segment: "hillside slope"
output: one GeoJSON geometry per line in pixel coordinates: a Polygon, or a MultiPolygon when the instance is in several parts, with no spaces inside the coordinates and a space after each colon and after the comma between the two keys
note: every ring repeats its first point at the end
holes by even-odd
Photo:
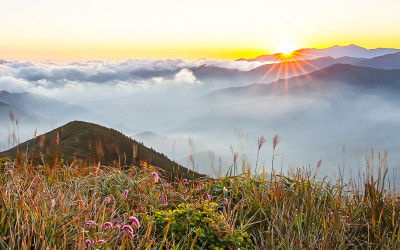
{"type": "Polygon", "coordinates": [[[171,175],[187,178],[201,176],[189,170],[168,159],[166,156],[155,151],[113,129],[110,129],[96,124],[79,121],[74,121],[66,124],[45,134],[25,142],[16,147],[1,153],[2,156],[18,157],[18,149],[20,149],[20,157],[26,156],[26,152],[28,152],[28,158],[38,162],[41,158],[41,153],[46,161],[51,164],[56,158],[62,158],[68,163],[84,163],[90,165],[97,165],[99,161],[103,165],[109,165],[117,167],[127,165],[138,165],[145,162],[165,170],[171,175]],[[57,137],[59,137],[59,143],[57,143],[57,137]]]}

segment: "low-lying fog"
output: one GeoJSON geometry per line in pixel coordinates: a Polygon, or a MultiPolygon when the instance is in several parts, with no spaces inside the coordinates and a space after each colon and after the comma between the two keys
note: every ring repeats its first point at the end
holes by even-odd
{"type": "Polygon", "coordinates": [[[7,123],[11,132],[13,126],[8,113],[9,107],[13,107],[15,116],[19,121],[19,136],[21,141],[31,138],[38,127],[38,133],[43,133],[72,120],[84,120],[115,128],[191,168],[193,163],[187,161],[190,154],[198,171],[213,175],[211,161],[216,169],[220,163],[224,172],[233,164],[232,150],[239,153],[239,167],[245,158],[254,167],[256,163],[257,141],[260,136],[268,138],[260,151],[258,166],[264,165],[269,172],[271,165],[273,136],[278,133],[282,139],[275,150],[275,168],[279,170],[311,165],[314,169],[319,159],[323,158],[321,169],[326,174],[334,174],[344,163],[349,174],[348,165],[354,172],[365,168],[367,149],[374,148],[376,159],[379,152],[388,151],[388,164],[390,168],[397,168],[400,158],[400,99],[386,87],[388,91],[375,91],[358,85],[353,87],[352,82],[315,80],[283,91],[273,91],[259,94],[257,85],[239,90],[233,94],[230,90],[217,92],[213,91],[235,86],[244,86],[256,83],[252,81],[233,82],[229,80],[200,78],[194,74],[200,65],[214,66],[218,68],[245,72],[260,66],[261,62],[210,61],[206,59],[192,62],[177,60],[130,60],[118,63],[97,61],[82,62],[63,65],[50,63],[12,62],[0,61],[0,89],[5,90],[0,96],[0,102],[6,104],[0,113],[2,130],[0,134],[2,150],[12,146],[8,141],[7,123]],[[17,94],[26,92],[31,93],[30,98],[17,94]]]}

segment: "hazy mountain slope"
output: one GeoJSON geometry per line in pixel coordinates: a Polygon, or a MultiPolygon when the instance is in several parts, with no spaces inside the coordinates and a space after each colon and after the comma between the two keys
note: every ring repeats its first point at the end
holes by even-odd
{"type": "Polygon", "coordinates": [[[10,112],[12,112],[14,119],[18,119],[19,123],[37,123],[39,122],[41,118],[28,113],[21,109],[12,105],[6,103],[0,102],[0,121],[3,123],[10,121],[10,112]]]}
{"type": "Polygon", "coordinates": [[[220,86],[221,88],[229,86],[239,86],[254,83],[268,83],[283,78],[287,78],[300,75],[330,66],[337,63],[354,64],[366,59],[364,58],[342,57],[340,58],[322,57],[317,59],[305,60],[301,60],[280,62],[271,64],[267,64],[260,66],[248,71],[241,71],[233,69],[225,69],[212,66],[202,66],[191,69],[196,78],[205,83],[213,82],[213,86],[220,86]],[[225,82],[230,84],[222,84],[225,82]]]}
{"type": "MultiPolygon", "coordinates": [[[[270,140],[276,132],[281,135],[284,141],[280,149],[285,154],[285,158],[292,166],[300,164],[308,164],[321,156],[336,167],[341,154],[341,147],[345,145],[349,153],[348,164],[357,167],[356,154],[364,155],[367,146],[383,152],[387,148],[393,161],[399,160],[400,116],[398,109],[400,105],[400,70],[388,70],[341,64],[335,64],[324,69],[315,71],[310,74],[291,78],[287,80],[279,80],[270,84],[255,84],[244,87],[230,88],[212,92],[204,98],[205,109],[209,108],[208,112],[178,125],[170,131],[197,135],[212,145],[216,144],[229,153],[229,143],[236,141],[235,130],[248,135],[248,145],[242,148],[251,150],[246,152],[248,158],[254,159],[256,150],[257,138],[262,135],[266,135],[270,140]],[[228,143],[222,144],[222,139],[228,143]]],[[[263,155],[271,155],[271,151],[263,155]]]]}
{"type": "Polygon", "coordinates": [[[390,91],[400,91],[400,70],[388,70],[357,66],[345,64],[335,64],[324,69],[315,71],[309,74],[293,77],[286,80],[282,79],[269,84],[254,84],[242,87],[230,88],[211,92],[209,96],[214,97],[218,95],[228,96],[233,95],[237,97],[241,96],[245,97],[251,95],[255,95],[260,96],[273,93],[283,93],[288,90],[288,94],[294,88],[305,91],[318,90],[322,87],[336,88],[338,83],[361,88],[362,91],[381,91],[385,90],[390,91]],[[329,84],[333,82],[337,83],[335,85],[329,84]]]}
{"type": "Polygon", "coordinates": [[[31,114],[35,114],[44,118],[50,121],[55,122],[62,123],[72,119],[81,119],[90,120],[96,117],[84,108],[74,105],[68,104],[62,101],[56,100],[43,96],[31,93],[10,93],[6,91],[2,90],[0,93],[0,101],[14,106],[31,114]]]}
{"type": "Polygon", "coordinates": [[[355,65],[361,66],[378,68],[385,69],[400,69],[400,52],[396,52],[398,53],[389,54],[372,58],[371,59],[365,60],[355,63],[355,65]]]}
{"type": "Polygon", "coordinates": [[[17,157],[17,148],[21,148],[21,153],[25,153],[24,149],[28,148],[28,156],[40,161],[40,152],[44,155],[46,160],[51,162],[56,156],[61,157],[70,163],[76,160],[85,162],[90,165],[95,165],[99,162],[104,165],[108,165],[121,166],[127,164],[133,164],[138,165],[144,161],[167,171],[171,174],[178,172],[181,176],[189,178],[193,173],[168,159],[165,155],[156,152],[117,131],[95,124],[78,121],[74,121],[21,144],[17,147],[15,147],[2,153],[3,156],[17,157]],[[57,134],[59,134],[59,145],[56,144],[57,134]],[[137,152],[134,151],[134,147],[137,147],[137,152]]]}

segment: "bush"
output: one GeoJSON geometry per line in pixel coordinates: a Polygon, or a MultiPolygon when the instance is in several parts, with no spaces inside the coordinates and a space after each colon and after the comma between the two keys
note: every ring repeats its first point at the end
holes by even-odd
{"type": "Polygon", "coordinates": [[[157,211],[155,217],[156,224],[158,231],[174,239],[182,239],[186,242],[195,249],[236,248],[243,247],[247,249],[254,249],[254,246],[246,231],[233,230],[229,231],[223,215],[219,214],[217,208],[217,204],[204,201],[193,204],[179,204],[177,209],[165,211],[157,211]]]}

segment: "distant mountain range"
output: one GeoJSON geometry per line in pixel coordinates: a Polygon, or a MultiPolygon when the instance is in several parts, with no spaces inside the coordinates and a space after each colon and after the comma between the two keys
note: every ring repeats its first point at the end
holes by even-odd
{"type": "Polygon", "coordinates": [[[1,89],[0,94],[0,102],[2,102],[13,106],[17,109],[21,110],[33,117],[35,117],[43,122],[56,122],[63,123],[66,116],[73,114],[77,119],[82,118],[89,119],[95,116],[84,108],[79,106],[68,104],[64,102],[53,99],[40,95],[26,92],[22,93],[11,93],[1,89]]]}
{"type": "MultiPolygon", "coordinates": [[[[210,152],[214,152],[215,164],[220,159],[226,170],[232,165],[232,145],[236,151],[243,152],[242,159],[253,159],[258,137],[262,135],[272,138],[277,132],[289,143],[281,151],[292,155],[291,159],[301,159],[309,153],[304,162],[330,154],[332,161],[338,158],[332,150],[333,146],[351,145],[353,153],[368,146],[388,148],[398,156],[398,139],[400,124],[400,114],[398,110],[400,103],[400,51],[396,49],[377,49],[369,50],[353,45],[341,47],[335,46],[325,49],[298,49],[298,55],[303,55],[301,60],[293,60],[266,62],[279,55],[268,55],[249,60],[259,60],[263,62],[222,62],[207,65],[189,64],[181,65],[172,71],[161,71],[166,83],[160,85],[155,78],[161,73],[148,71],[146,76],[152,81],[124,82],[124,86],[115,86],[118,90],[104,98],[95,95],[107,84],[107,90],[113,91],[114,83],[81,83],[90,91],[77,93],[71,100],[75,101],[74,105],[67,103],[68,97],[55,99],[31,93],[12,93],[0,90],[0,135],[1,149],[5,151],[8,138],[7,122],[13,130],[14,126],[10,121],[10,109],[19,123],[18,134],[22,141],[32,137],[37,127],[40,134],[72,120],[82,120],[105,125],[121,131],[146,145],[163,154],[183,166],[192,168],[187,156],[194,158],[194,165],[200,165],[199,172],[212,173],[210,152]],[[180,67],[188,67],[183,80],[191,80],[184,83],[173,74],[180,71],[180,67]],[[195,151],[191,148],[188,138],[192,138],[196,144],[195,151]]],[[[130,158],[134,142],[114,130],[101,129],[101,136],[86,131],[97,131],[97,126],[71,123],[46,134],[48,149],[37,145],[37,139],[29,142],[29,148],[41,149],[43,153],[54,152],[54,137],[58,130],[65,159],[69,162],[75,160],[114,165],[151,161],[167,170],[171,163],[155,161],[156,155],[141,155],[136,161],[130,158]],[[112,145],[109,149],[98,145],[112,145]],[[115,139],[107,138],[108,133],[115,139]]],[[[259,160],[269,163],[271,152],[264,152],[259,160]]],[[[38,150],[29,153],[39,160],[38,150]]],[[[74,95],[73,91],[65,94],[74,95]]],[[[26,143],[20,148],[26,148],[26,143]]]]}
{"type": "MultiPolygon", "coordinates": [[[[371,58],[388,54],[395,53],[400,51],[399,49],[385,48],[368,49],[358,46],[352,44],[347,46],[334,46],[322,49],[307,48],[295,50],[292,54],[294,54],[297,59],[314,59],[320,57],[331,57],[335,58],[346,57],[371,58]]],[[[284,57],[282,53],[277,53],[270,55],[262,55],[255,58],[249,59],[244,59],[242,58],[237,60],[252,61],[268,61],[275,62],[289,60],[292,58],[284,57]]]]}
{"type": "Polygon", "coordinates": [[[166,156],[155,151],[113,129],[110,129],[96,124],[78,121],[74,121],[60,127],[49,132],[27,141],[15,147],[1,153],[2,157],[6,156],[33,159],[34,162],[41,163],[41,154],[43,154],[45,160],[49,165],[57,158],[62,158],[68,163],[85,164],[91,166],[96,166],[99,162],[103,165],[118,167],[131,164],[138,166],[144,162],[160,168],[166,171],[168,175],[188,178],[199,177],[200,175],[168,159],[166,156]],[[59,137],[59,144],[57,144],[57,137],[59,137]]]}
{"type": "Polygon", "coordinates": [[[398,53],[389,54],[380,56],[365,60],[360,61],[355,63],[355,65],[362,66],[378,68],[385,69],[400,69],[400,52],[396,52],[398,53]]]}
{"type": "Polygon", "coordinates": [[[264,96],[270,94],[293,94],[293,89],[297,89],[297,95],[299,90],[303,93],[307,93],[328,88],[339,88],[338,84],[344,84],[348,86],[357,87],[362,91],[373,91],[376,93],[380,91],[385,91],[389,94],[396,94],[400,93],[400,69],[390,70],[356,66],[347,64],[335,64],[323,69],[316,70],[311,73],[306,75],[302,75],[286,79],[281,79],[269,84],[252,84],[247,86],[230,88],[214,91],[209,94],[210,97],[223,96],[233,96],[237,97],[241,96],[245,97],[254,96],[264,96]]]}
{"type": "MultiPolygon", "coordinates": [[[[347,64],[382,69],[400,69],[400,51],[393,49],[376,49],[377,51],[366,50],[369,52],[368,56],[382,53],[397,52],[395,53],[387,54],[371,58],[346,56],[338,57],[332,56],[332,53],[320,53],[321,56],[311,57],[308,59],[302,58],[304,59],[285,61],[265,64],[248,71],[242,71],[235,69],[228,69],[204,65],[191,69],[196,78],[204,82],[213,82],[213,86],[218,86],[222,88],[228,84],[222,84],[226,82],[233,87],[238,86],[242,86],[254,83],[268,83],[282,79],[298,76],[328,67],[335,64],[347,64]]],[[[353,55],[366,56],[366,54],[358,53],[352,53],[353,55]]],[[[338,46],[331,48],[337,48],[338,46]]]]}

